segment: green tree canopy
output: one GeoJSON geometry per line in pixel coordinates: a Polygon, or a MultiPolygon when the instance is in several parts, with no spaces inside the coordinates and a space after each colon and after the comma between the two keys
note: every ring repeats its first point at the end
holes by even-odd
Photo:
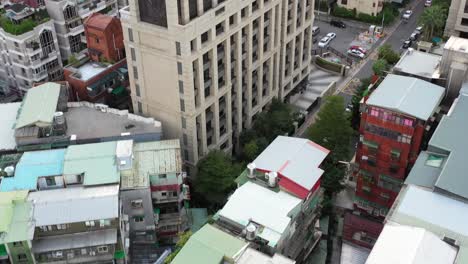
{"type": "Polygon", "coordinates": [[[374,74],[377,75],[382,76],[389,68],[389,66],[386,60],[384,59],[377,59],[379,60],[375,61],[372,67],[374,74]]]}
{"type": "Polygon", "coordinates": [[[241,166],[233,162],[230,156],[219,150],[212,151],[205,157],[198,162],[197,167],[198,172],[195,180],[194,187],[195,191],[199,194],[215,208],[224,204],[228,195],[236,186],[234,179],[241,174],[241,166]]]}
{"type": "Polygon", "coordinates": [[[172,260],[173,260],[183,247],[190,238],[192,236],[192,232],[191,231],[187,231],[187,232],[182,233],[179,238],[178,242],[177,242],[174,250],[164,261],[165,264],[170,264],[172,260]]]}
{"type": "Polygon", "coordinates": [[[333,195],[343,189],[342,181],[344,174],[344,167],[339,165],[338,161],[343,161],[348,160],[350,152],[350,141],[353,134],[353,130],[350,125],[348,115],[344,110],[344,99],[340,96],[331,96],[326,98],[325,104],[321,109],[317,115],[317,121],[309,128],[308,133],[309,139],[331,151],[324,163],[322,167],[325,172],[322,178],[322,185],[325,189],[326,194],[333,195]]]}
{"type": "Polygon", "coordinates": [[[371,79],[370,78],[366,78],[361,80],[361,83],[358,88],[355,92],[352,98],[351,102],[353,106],[353,108],[351,114],[351,120],[350,118],[352,128],[356,130],[358,130],[360,125],[360,113],[359,108],[361,99],[363,98],[364,94],[368,87],[371,83],[371,79]]]}
{"type": "Polygon", "coordinates": [[[424,25],[426,39],[429,40],[436,34],[442,34],[443,32],[448,12],[446,5],[441,4],[439,5],[434,5],[425,9],[422,15],[420,17],[418,21],[424,25]]]}
{"type": "Polygon", "coordinates": [[[398,62],[400,58],[399,54],[393,50],[390,44],[384,44],[378,48],[378,58],[380,59],[384,59],[387,63],[392,65],[398,62]]]}

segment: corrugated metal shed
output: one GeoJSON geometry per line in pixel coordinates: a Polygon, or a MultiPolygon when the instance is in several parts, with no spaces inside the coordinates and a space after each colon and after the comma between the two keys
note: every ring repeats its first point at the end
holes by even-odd
{"type": "Polygon", "coordinates": [[[279,136],[253,161],[258,169],[277,172],[294,182],[303,187],[307,190],[311,190],[324,172],[319,167],[330,151],[313,142],[307,139],[281,136],[279,136]]]}
{"type": "Polygon", "coordinates": [[[41,253],[45,252],[61,250],[70,249],[78,249],[102,245],[116,244],[117,240],[117,229],[108,229],[106,230],[101,230],[90,232],[77,233],[73,234],[50,237],[46,237],[34,240],[32,244],[32,249],[33,253],[41,253]]]}
{"type": "Polygon", "coordinates": [[[15,130],[14,128],[18,111],[20,108],[21,103],[10,103],[6,104],[0,104],[0,150],[12,150],[16,148],[15,135],[14,137],[15,130]]]}
{"type": "Polygon", "coordinates": [[[247,248],[242,254],[236,262],[236,264],[293,264],[296,262],[295,261],[288,258],[279,254],[275,254],[272,256],[267,255],[252,248],[247,248]]]}
{"type": "Polygon", "coordinates": [[[171,263],[174,264],[201,263],[206,264],[217,264],[222,263],[223,259],[227,258],[227,259],[232,261],[237,254],[247,246],[247,243],[208,224],[207,224],[197,232],[193,234],[182,249],[177,255],[171,263]]]}
{"type": "Polygon", "coordinates": [[[450,264],[454,263],[457,253],[457,249],[441,240],[438,236],[422,228],[400,225],[389,223],[384,228],[372,250],[366,262],[366,264],[450,264]]]}
{"type": "Polygon", "coordinates": [[[344,242],[342,245],[340,260],[340,264],[364,264],[366,261],[370,253],[370,250],[366,248],[361,247],[344,242]]]}
{"type": "Polygon", "coordinates": [[[65,158],[63,174],[72,175],[84,174],[83,184],[86,186],[98,185],[103,184],[118,183],[120,180],[120,174],[116,162],[116,150],[117,142],[109,142],[89,144],[69,146],[66,153],[65,158]]]}
{"type": "Polygon", "coordinates": [[[246,182],[233,193],[222,209],[218,212],[219,216],[223,217],[241,225],[246,227],[251,220],[265,227],[257,235],[266,239],[272,247],[274,247],[288,226],[291,220],[290,215],[291,211],[301,204],[302,200],[283,191],[275,192],[252,182],[246,182]]]}
{"type": "Polygon", "coordinates": [[[63,163],[65,155],[65,149],[57,149],[55,150],[36,151],[30,152],[25,152],[16,166],[14,177],[7,177],[3,179],[0,185],[0,191],[5,192],[5,191],[22,190],[37,190],[37,179],[42,176],[47,176],[62,175],[63,171],[63,163]]]}
{"type": "Polygon", "coordinates": [[[441,60],[441,56],[430,53],[418,51],[407,51],[403,54],[398,62],[394,67],[394,71],[395,70],[409,74],[419,76],[426,78],[439,78],[438,67],[441,60]]]}
{"type": "Polygon", "coordinates": [[[49,82],[33,88],[28,90],[27,94],[23,101],[18,118],[16,124],[16,129],[35,124],[41,126],[52,123],[54,114],[56,111],[57,104],[60,92],[61,86],[60,84],[54,83],[49,82]]]}
{"type": "Polygon", "coordinates": [[[0,233],[4,234],[0,238],[0,244],[15,242],[19,241],[30,240],[33,238],[34,230],[34,225],[32,221],[32,207],[31,203],[27,202],[26,199],[28,191],[17,191],[13,192],[0,192],[0,233]]]}
{"type": "Polygon", "coordinates": [[[29,194],[28,200],[32,202],[34,207],[34,218],[36,226],[42,226],[81,222],[95,220],[111,219],[118,218],[119,214],[119,206],[118,202],[119,184],[96,187],[77,187],[33,192],[29,194]]]}
{"type": "Polygon", "coordinates": [[[467,116],[468,110],[468,95],[461,94],[454,103],[449,115],[444,116],[437,127],[430,141],[428,150],[432,149],[445,151],[449,154],[434,186],[454,194],[468,199],[468,177],[465,176],[468,169],[468,164],[467,160],[468,152],[468,141],[467,137],[468,125],[468,120],[467,116]]]}
{"type": "Polygon", "coordinates": [[[370,96],[366,103],[366,104],[383,108],[415,117],[424,121],[429,119],[439,105],[444,96],[445,90],[443,87],[412,77],[389,74],[370,96]]]}

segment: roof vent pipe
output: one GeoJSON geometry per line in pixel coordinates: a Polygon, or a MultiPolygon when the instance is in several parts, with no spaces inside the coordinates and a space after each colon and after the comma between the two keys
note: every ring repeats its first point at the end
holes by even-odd
{"type": "Polygon", "coordinates": [[[270,172],[265,176],[267,176],[268,184],[271,188],[276,187],[277,175],[277,173],[275,172],[270,172]]]}
{"type": "Polygon", "coordinates": [[[251,178],[255,178],[254,172],[256,168],[256,165],[253,163],[249,163],[247,166],[247,167],[249,171],[248,177],[251,178]]]}
{"type": "Polygon", "coordinates": [[[250,223],[246,228],[246,239],[250,241],[252,241],[254,240],[256,236],[256,232],[257,228],[254,224],[250,223]]]}

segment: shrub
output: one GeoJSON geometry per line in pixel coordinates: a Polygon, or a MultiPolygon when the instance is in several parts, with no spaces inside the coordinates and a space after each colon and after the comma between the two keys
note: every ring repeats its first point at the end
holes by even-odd
{"type": "Polygon", "coordinates": [[[355,14],[354,12],[343,7],[335,6],[333,10],[333,15],[338,17],[347,18],[355,18],[355,14]]]}
{"type": "Polygon", "coordinates": [[[337,73],[341,73],[342,69],[344,66],[341,64],[335,63],[324,59],[320,57],[317,57],[316,60],[317,65],[327,70],[329,70],[337,73]]]}

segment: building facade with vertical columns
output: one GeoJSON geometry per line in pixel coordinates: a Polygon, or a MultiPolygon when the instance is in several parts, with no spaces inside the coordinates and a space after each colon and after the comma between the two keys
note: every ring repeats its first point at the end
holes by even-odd
{"type": "Polygon", "coordinates": [[[310,73],[312,38],[313,10],[313,0],[180,0],[176,1],[162,0],[129,0],[129,6],[120,11],[122,20],[131,84],[132,100],[135,111],[147,116],[156,117],[164,123],[165,135],[180,138],[183,146],[183,158],[189,165],[193,165],[211,149],[221,149],[228,152],[232,150],[241,131],[250,127],[257,113],[261,112],[274,97],[284,99],[310,73]]]}

